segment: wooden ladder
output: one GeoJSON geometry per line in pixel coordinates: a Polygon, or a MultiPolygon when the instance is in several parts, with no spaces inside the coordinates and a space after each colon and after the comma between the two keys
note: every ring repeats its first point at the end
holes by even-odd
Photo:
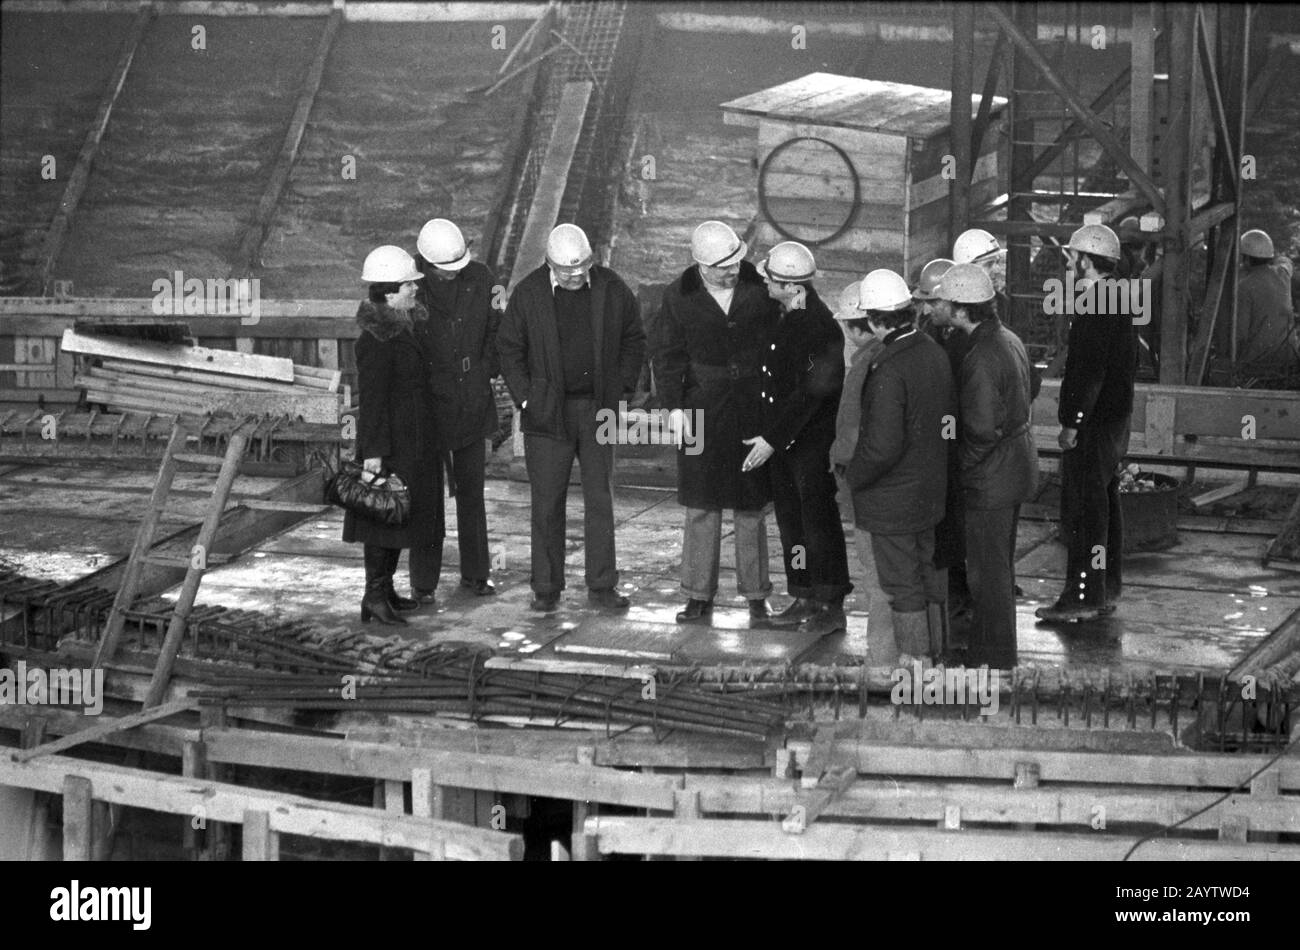
{"type": "Polygon", "coordinates": [[[139,595],[144,565],[184,567],[186,572],[164,639],[142,709],[158,706],[164,696],[202,578],[209,564],[223,563],[229,558],[212,554],[211,549],[255,421],[250,420],[231,432],[224,456],[184,453],[190,432],[185,423],[178,418],[173,427],[146,510],[129,556],[126,570],[114,601],[107,626],[94,660],[94,667],[99,668],[114,658],[125,626],[126,616],[139,595]],[[219,470],[198,536],[189,557],[152,553],[157,529],[164,511],[178,466],[181,462],[201,465],[219,470]]]}

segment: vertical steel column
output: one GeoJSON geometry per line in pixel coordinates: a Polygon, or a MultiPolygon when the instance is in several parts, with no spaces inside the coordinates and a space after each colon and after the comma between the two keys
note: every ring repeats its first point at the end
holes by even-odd
{"type": "Polygon", "coordinates": [[[1190,212],[1192,169],[1192,113],[1196,100],[1195,8],[1189,4],[1169,4],[1166,9],[1170,64],[1170,114],[1162,164],[1166,171],[1166,210],[1162,307],[1160,383],[1180,386],[1186,379],[1187,330],[1189,300],[1190,212]]]}
{"type": "MultiPolygon", "coordinates": [[[[1040,85],[1038,72],[1023,50],[1013,44],[1010,111],[1011,115],[1010,135],[1011,147],[1007,222],[1029,222],[1033,219],[1030,213],[1035,176],[1033,172],[1034,158],[1035,122],[1032,118],[1023,118],[1026,112],[1032,113],[1033,105],[1023,94],[1038,89],[1040,85]]],[[[1026,237],[1016,240],[1013,235],[1008,237],[1007,274],[1008,321],[1022,336],[1028,331],[1035,317],[1021,296],[1031,285],[1030,239],[1026,237]]],[[[1012,12],[1015,26],[1033,43],[1038,35],[1038,12],[1036,2],[1013,5],[1012,12]]],[[[1063,317],[1058,319],[1056,345],[1063,345],[1065,325],[1063,317]]]]}
{"type": "Polygon", "coordinates": [[[966,229],[970,220],[970,186],[975,158],[972,154],[971,130],[972,126],[973,56],[975,21],[975,8],[973,4],[959,3],[954,5],[952,16],[953,32],[952,93],[950,103],[950,149],[955,161],[956,174],[949,184],[949,209],[948,244],[950,249],[959,234],[966,229]]]}
{"type": "Polygon", "coordinates": [[[1151,173],[1151,147],[1152,91],[1155,68],[1155,37],[1153,3],[1138,3],[1133,6],[1131,24],[1132,38],[1130,66],[1130,135],[1129,150],[1135,162],[1147,173],[1151,173]]]}
{"type": "MultiPolygon", "coordinates": [[[[1220,57],[1219,72],[1225,95],[1224,105],[1229,133],[1233,138],[1233,150],[1239,162],[1246,151],[1246,132],[1250,70],[1250,56],[1254,30],[1253,8],[1248,5],[1224,4],[1220,8],[1225,28],[1220,28],[1218,49],[1220,57]]],[[[1236,177],[1236,210],[1232,222],[1234,237],[1228,269],[1227,299],[1228,325],[1231,342],[1229,346],[1235,360],[1235,344],[1238,316],[1238,287],[1240,264],[1238,242],[1240,235],[1240,219],[1245,183],[1241,176],[1241,168],[1237,167],[1228,171],[1236,177]]]]}

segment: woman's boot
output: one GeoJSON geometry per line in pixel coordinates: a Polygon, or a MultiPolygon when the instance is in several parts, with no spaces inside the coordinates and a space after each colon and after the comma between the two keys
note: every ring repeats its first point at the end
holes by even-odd
{"type": "Polygon", "coordinates": [[[388,591],[392,576],[389,557],[389,550],[375,545],[363,545],[363,558],[366,580],[365,592],[361,606],[361,622],[369,622],[372,617],[381,623],[393,625],[406,625],[407,621],[396,612],[388,601],[388,591]]]}
{"type": "Polygon", "coordinates": [[[418,599],[400,597],[396,592],[393,581],[400,559],[400,549],[385,549],[388,555],[386,592],[389,605],[396,611],[411,611],[416,609],[421,605],[418,599]]]}

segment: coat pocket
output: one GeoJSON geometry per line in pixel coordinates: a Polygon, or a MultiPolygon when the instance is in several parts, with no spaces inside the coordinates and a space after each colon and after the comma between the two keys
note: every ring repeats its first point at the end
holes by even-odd
{"type": "Polygon", "coordinates": [[[556,426],[559,412],[557,388],[547,378],[535,377],[530,382],[526,408],[522,410],[521,420],[524,431],[544,432],[548,433],[556,426]]]}

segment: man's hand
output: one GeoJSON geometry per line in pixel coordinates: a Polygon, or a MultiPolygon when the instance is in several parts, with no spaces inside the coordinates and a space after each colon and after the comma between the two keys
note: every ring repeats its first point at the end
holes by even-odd
{"type": "Polygon", "coordinates": [[[679,408],[671,410],[668,421],[669,438],[679,447],[691,438],[691,428],[690,417],[685,410],[679,408]]]}
{"type": "Polygon", "coordinates": [[[363,465],[364,471],[372,476],[378,476],[382,470],[382,457],[365,458],[363,465]]]}
{"type": "Polygon", "coordinates": [[[764,464],[774,453],[773,447],[760,435],[752,438],[743,440],[743,444],[752,446],[751,450],[747,456],[742,466],[742,471],[746,472],[756,469],[764,464]]]}
{"type": "Polygon", "coordinates": [[[1058,437],[1058,445],[1064,451],[1072,450],[1077,447],[1077,428],[1063,427],[1058,437]]]}

